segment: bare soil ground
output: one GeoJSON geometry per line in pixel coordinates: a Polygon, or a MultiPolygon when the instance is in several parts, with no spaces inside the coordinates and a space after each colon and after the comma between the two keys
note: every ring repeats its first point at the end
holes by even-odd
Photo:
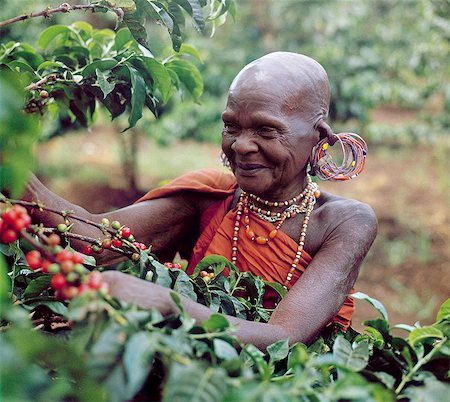
{"type": "MultiPolygon", "coordinates": [[[[432,323],[439,306],[450,294],[450,250],[449,246],[450,216],[449,175],[448,154],[425,148],[401,148],[375,147],[369,151],[365,173],[355,180],[343,183],[323,183],[320,188],[350,198],[354,198],[369,204],[374,208],[379,221],[379,234],[363,265],[355,288],[378,299],[387,307],[391,322],[412,324],[419,319],[422,324],[432,323]]],[[[129,204],[150,188],[157,186],[162,180],[173,178],[185,171],[203,167],[219,167],[217,160],[219,147],[214,145],[188,143],[176,144],[168,148],[160,148],[144,138],[140,145],[139,192],[131,193],[127,190],[120,167],[116,145],[109,129],[100,128],[88,135],[70,135],[55,139],[39,146],[39,168],[51,189],[95,213],[129,204]],[[77,150],[68,160],[66,150],[77,150]]],[[[377,317],[375,310],[365,302],[357,300],[357,311],[354,318],[354,327],[360,330],[362,321],[377,317]]]]}

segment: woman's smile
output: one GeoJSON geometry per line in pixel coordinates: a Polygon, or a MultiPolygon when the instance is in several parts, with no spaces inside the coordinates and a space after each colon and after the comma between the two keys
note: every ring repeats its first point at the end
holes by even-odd
{"type": "Polygon", "coordinates": [[[267,169],[267,166],[257,163],[250,163],[238,162],[240,163],[236,163],[235,173],[240,175],[243,176],[253,176],[257,174],[263,170],[263,169],[267,169]]]}

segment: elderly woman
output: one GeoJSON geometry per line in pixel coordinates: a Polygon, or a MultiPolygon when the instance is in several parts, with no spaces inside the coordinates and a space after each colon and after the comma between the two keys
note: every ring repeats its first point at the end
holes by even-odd
{"type": "MultiPolygon", "coordinates": [[[[323,136],[331,146],[337,140],[324,120],[327,116],[329,103],[329,82],[325,71],[314,59],[294,53],[276,52],[267,55],[247,65],[237,76],[231,85],[223,117],[222,150],[233,175],[211,170],[188,173],[164,187],[151,191],[135,204],[119,210],[99,215],[95,215],[56,196],[34,179],[30,185],[30,197],[44,202],[47,206],[61,210],[73,209],[79,215],[98,221],[104,217],[126,223],[139,241],[151,243],[153,252],[165,262],[181,249],[190,253],[188,273],[204,255],[222,254],[240,268],[284,285],[289,291],[275,309],[268,323],[251,322],[233,317],[227,317],[237,329],[237,335],[243,342],[250,342],[263,349],[277,340],[289,338],[291,342],[310,342],[322,327],[331,322],[339,322],[345,329],[350,323],[354,303],[348,296],[357,277],[360,265],[376,235],[376,219],[371,208],[362,203],[319,192],[307,173],[311,151],[323,136]]],[[[156,308],[166,315],[178,311],[167,289],[116,271],[103,272],[112,295],[145,308],[156,308]]],[[[200,322],[207,319],[212,312],[206,307],[184,298],[183,303],[188,313],[200,322]]],[[[95,228],[76,223],[73,231],[95,237],[99,235],[95,228]]],[[[103,253],[99,258],[101,264],[112,262],[113,256],[103,253]]],[[[36,217],[46,223],[55,224],[48,215],[36,217]]]]}

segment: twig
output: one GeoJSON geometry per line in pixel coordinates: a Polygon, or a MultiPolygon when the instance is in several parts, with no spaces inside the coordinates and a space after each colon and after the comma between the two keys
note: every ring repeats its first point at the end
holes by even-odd
{"type": "Polygon", "coordinates": [[[61,211],[51,208],[46,207],[42,204],[38,202],[33,202],[3,198],[0,198],[0,202],[8,203],[13,204],[17,204],[25,207],[29,207],[41,211],[45,211],[53,213],[59,215],[65,219],[69,219],[70,218],[90,225],[100,229],[103,233],[107,232],[114,236],[117,232],[116,230],[108,228],[103,225],[85,218],[73,215],[73,211],[61,211]]]}
{"type": "Polygon", "coordinates": [[[52,262],[56,262],[56,259],[54,255],[47,250],[46,249],[43,245],[34,239],[26,230],[27,229],[22,229],[21,232],[21,236],[37,250],[47,259],[52,262]]]}
{"type": "Polygon", "coordinates": [[[412,380],[419,369],[430,361],[436,352],[439,351],[448,339],[449,338],[444,338],[436,343],[431,351],[427,355],[423,356],[409,372],[405,375],[403,377],[401,382],[394,391],[398,396],[407,383],[412,380]]]}
{"type": "Polygon", "coordinates": [[[55,81],[57,80],[57,76],[54,74],[50,74],[42,79],[25,87],[26,90],[35,90],[40,88],[45,84],[51,81],[55,81]]]}
{"type": "MultiPolygon", "coordinates": [[[[78,240],[86,242],[92,244],[98,244],[99,240],[98,239],[82,235],[70,232],[68,232],[60,233],[57,229],[51,228],[42,228],[41,230],[45,233],[56,233],[60,235],[61,236],[78,240]]],[[[129,257],[134,253],[134,251],[130,251],[124,250],[111,246],[108,250],[129,257]]]]}
{"type": "Polygon", "coordinates": [[[104,4],[98,5],[93,4],[83,5],[71,5],[67,3],[64,3],[59,6],[52,9],[48,7],[43,11],[27,14],[20,15],[0,22],[0,28],[7,25],[17,22],[26,20],[32,18],[36,17],[40,17],[49,18],[51,14],[58,13],[67,13],[74,10],[90,10],[95,13],[96,8],[101,8],[109,10],[113,12],[117,15],[118,22],[122,22],[124,13],[122,9],[110,6],[104,4]]]}

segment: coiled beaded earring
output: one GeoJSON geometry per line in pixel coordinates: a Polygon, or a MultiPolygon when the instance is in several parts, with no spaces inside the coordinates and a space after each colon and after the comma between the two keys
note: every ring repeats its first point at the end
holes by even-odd
{"type": "Polygon", "coordinates": [[[322,180],[340,181],[352,179],[356,177],[363,171],[365,164],[367,152],[367,144],[361,136],[353,133],[341,133],[333,135],[333,143],[339,142],[343,155],[343,162],[338,166],[327,151],[330,145],[329,136],[319,141],[312,151],[310,161],[311,167],[310,174],[315,175],[322,180]]]}

